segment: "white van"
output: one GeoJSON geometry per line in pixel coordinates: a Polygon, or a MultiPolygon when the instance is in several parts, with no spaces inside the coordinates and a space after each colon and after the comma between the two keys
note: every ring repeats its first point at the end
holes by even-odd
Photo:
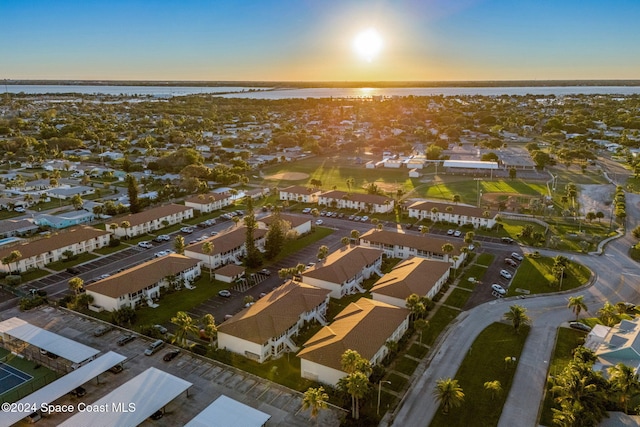
{"type": "Polygon", "coordinates": [[[160,349],[164,345],[164,341],[162,340],[157,340],[148,347],[144,352],[145,355],[150,356],[152,355],[160,349]]]}

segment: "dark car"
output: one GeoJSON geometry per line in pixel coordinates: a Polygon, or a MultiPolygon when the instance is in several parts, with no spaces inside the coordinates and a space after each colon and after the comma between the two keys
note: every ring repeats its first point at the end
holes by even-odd
{"type": "Polygon", "coordinates": [[[123,335],[122,337],[118,339],[117,344],[117,345],[122,346],[134,340],[136,336],[129,334],[126,335],[123,335]]]}
{"type": "Polygon", "coordinates": [[[168,352],[163,356],[163,360],[168,362],[169,361],[173,360],[176,356],[177,357],[180,352],[179,348],[168,352]]]}
{"type": "Polygon", "coordinates": [[[151,421],[152,420],[158,420],[162,418],[163,417],[163,413],[162,410],[159,410],[155,412],[150,416],[151,421]]]}
{"type": "Polygon", "coordinates": [[[76,397],[81,397],[85,395],[86,394],[86,390],[83,387],[79,386],[70,392],[69,394],[76,397]]]}
{"type": "Polygon", "coordinates": [[[512,238],[508,237],[502,237],[501,240],[503,243],[511,244],[515,241],[512,238]]]}
{"type": "Polygon", "coordinates": [[[75,275],[80,274],[80,270],[74,267],[70,267],[65,270],[69,273],[75,275]]]}
{"type": "Polygon", "coordinates": [[[123,367],[121,364],[117,364],[109,369],[109,371],[115,374],[117,374],[123,371],[123,367]]]}
{"type": "Polygon", "coordinates": [[[580,322],[573,321],[568,323],[571,328],[587,332],[590,332],[592,328],[585,324],[580,322]]]}

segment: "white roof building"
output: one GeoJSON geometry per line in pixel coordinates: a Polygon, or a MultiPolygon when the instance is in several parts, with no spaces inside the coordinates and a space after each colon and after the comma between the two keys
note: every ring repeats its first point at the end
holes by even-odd
{"type": "Polygon", "coordinates": [[[216,427],[259,427],[264,426],[271,417],[270,415],[239,402],[224,395],[223,394],[184,426],[187,427],[208,427],[212,425],[212,419],[216,427]]]}

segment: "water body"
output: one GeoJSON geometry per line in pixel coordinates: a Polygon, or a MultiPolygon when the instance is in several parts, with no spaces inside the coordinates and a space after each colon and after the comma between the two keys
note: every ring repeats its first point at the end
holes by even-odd
{"type": "Polygon", "coordinates": [[[298,98],[368,98],[375,96],[387,97],[426,96],[442,95],[447,96],[475,96],[526,95],[530,94],[543,96],[553,95],[557,96],[578,95],[582,94],[589,95],[601,94],[606,95],[640,95],[640,86],[574,86],[534,87],[437,87],[429,88],[425,87],[411,88],[306,88],[278,89],[251,87],[216,87],[152,86],[50,85],[6,85],[3,89],[10,93],[41,94],[51,94],[74,93],[89,95],[99,94],[108,95],[168,97],[201,94],[214,94],[227,98],[242,98],[272,100],[298,98]]]}

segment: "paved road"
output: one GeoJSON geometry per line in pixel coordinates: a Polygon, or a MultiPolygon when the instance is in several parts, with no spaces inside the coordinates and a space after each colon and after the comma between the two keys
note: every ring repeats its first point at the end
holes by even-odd
{"type": "MultiPolygon", "coordinates": [[[[480,332],[490,324],[500,320],[511,304],[517,303],[525,307],[533,321],[533,325],[516,372],[515,378],[500,419],[499,427],[537,425],[539,408],[545,384],[548,364],[554,343],[557,328],[561,323],[573,319],[573,314],[566,307],[569,296],[583,295],[592,315],[606,301],[614,302],[625,301],[640,304],[640,295],[637,291],[638,264],[627,256],[628,247],[634,243],[629,233],[625,237],[610,243],[602,256],[580,255],[568,255],[572,259],[585,265],[596,273],[593,285],[573,292],[528,298],[524,300],[508,299],[489,302],[461,314],[447,330],[435,349],[429,366],[420,378],[415,381],[391,423],[395,426],[425,425],[425,420],[431,420],[438,407],[432,396],[436,381],[441,378],[454,377],[464,357],[468,352],[472,343],[480,332]]],[[[640,195],[627,194],[628,230],[635,228],[640,217],[640,195]]],[[[557,255],[552,251],[540,251],[544,255],[557,255]]]]}

